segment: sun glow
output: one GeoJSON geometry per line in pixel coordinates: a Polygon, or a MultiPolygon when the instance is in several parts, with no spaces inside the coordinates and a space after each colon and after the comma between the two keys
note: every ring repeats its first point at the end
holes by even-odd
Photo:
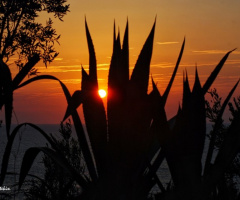
{"type": "Polygon", "coordinates": [[[106,96],[107,94],[105,90],[101,89],[97,91],[99,92],[98,93],[101,98],[107,97],[106,96]]]}

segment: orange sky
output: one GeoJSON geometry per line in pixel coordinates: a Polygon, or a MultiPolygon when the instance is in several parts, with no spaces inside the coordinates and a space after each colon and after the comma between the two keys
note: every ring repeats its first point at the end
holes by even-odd
{"type": "MultiPolygon", "coordinates": [[[[68,87],[71,93],[75,90],[80,89],[81,79],[81,63],[86,70],[88,67],[88,52],[85,34],[84,19],[86,16],[94,44],[98,63],[98,72],[99,84],[101,88],[107,89],[107,77],[112,50],[113,24],[114,18],[122,36],[123,36],[127,17],[129,21],[130,65],[132,69],[137,59],[137,57],[150,31],[156,16],[157,18],[153,51],[151,66],[151,73],[157,83],[159,89],[162,94],[170,77],[181,47],[184,36],[186,37],[186,44],[182,61],[179,68],[178,73],[171,91],[166,108],[168,114],[168,118],[172,117],[176,112],[178,105],[181,101],[182,87],[182,71],[187,68],[191,85],[193,85],[195,66],[197,64],[202,85],[207,77],[226,52],[236,47],[240,48],[240,1],[232,0],[200,0],[195,1],[189,0],[148,0],[128,0],[115,1],[105,0],[99,1],[95,0],[83,1],[70,0],[70,11],[64,18],[64,22],[54,20],[54,26],[61,35],[60,46],[55,47],[60,53],[57,59],[46,69],[42,62],[38,64],[39,70],[42,74],[50,74],[55,76],[62,80],[68,87]]],[[[41,81],[16,91],[14,95],[14,110],[19,122],[30,122],[39,124],[48,123],[60,123],[66,108],[66,101],[58,83],[53,81],[41,81]]],[[[225,97],[240,77],[240,49],[232,53],[213,86],[218,88],[219,94],[225,97]]],[[[49,15],[45,14],[38,20],[45,22],[49,15]]],[[[240,88],[239,86],[234,96],[240,95],[240,88]]],[[[16,123],[15,116],[12,123],[16,123]]]]}

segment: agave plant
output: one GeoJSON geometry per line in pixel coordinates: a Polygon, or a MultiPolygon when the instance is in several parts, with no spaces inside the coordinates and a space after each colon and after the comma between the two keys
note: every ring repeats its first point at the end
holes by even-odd
{"type": "Polygon", "coordinates": [[[0,63],[0,108],[1,110],[4,105],[5,109],[5,113],[6,129],[7,136],[9,139],[10,135],[10,131],[12,114],[13,102],[13,94],[14,90],[16,90],[20,84],[33,68],[35,65],[40,59],[38,54],[34,54],[36,55],[32,56],[22,69],[17,74],[12,80],[12,78],[9,66],[6,64],[1,60],[0,63]]]}
{"type": "MultiPolygon", "coordinates": [[[[114,44],[112,58],[109,71],[108,84],[108,91],[107,110],[105,110],[102,100],[98,95],[97,69],[96,58],[93,44],[86,22],[86,32],[90,58],[89,59],[89,75],[82,67],[82,88],[70,95],[66,87],[61,81],[54,77],[50,76],[41,76],[35,77],[23,83],[19,87],[44,78],[58,80],[62,87],[68,102],[68,107],[63,120],[67,119],[71,114],[88,171],[88,174],[80,174],[71,166],[67,163],[65,158],[61,154],[61,150],[53,143],[49,137],[38,128],[51,144],[53,149],[42,147],[34,147],[29,149],[24,156],[19,181],[20,188],[35,158],[40,151],[44,152],[68,171],[83,189],[81,196],[84,199],[147,199],[150,189],[157,183],[162,190],[165,190],[155,172],[159,166],[160,162],[156,161],[152,167],[150,163],[159,148],[158,142],[156,148],[151,145],[155,142],[155,136],[156,118],[158,115],[155,108],[160,108],[161,112],[161,118],[166,119],[165,111],[158,104],[158,94],[156,94],[156,88],[149,94],[147,94],[149,78],[150,64],[152,53],[155,23],[143,47],[131,76],[129,79],[128,22],[127,23],[122,47],[119,34],[116,38],[115,27],[114,25],[114,44]],[[82,124],[76,109],[81,103],[83,106],[83,110],[87,131],[85,132],[82,124]]],[[[184,40],[182,47],[174,72],[167,88],[164,94],[164,106],[177,71],[183,52],[185,42],[184,40]]],[[[1,173],[4,174],[7,168],[1,173]]]]}
{"type": "MultiPolygon", "coordinates": [[[[95,53],[93,44],[87,24],[85,22],[89,54],[89,75],[82,67],[82,81],[81,90],[77,90],[71,96],[66,86],[58,79],[52,76],[37,76],[17,86],[21,87],[34,81],[44,79],[50,79],[59,81],[68,102],[68,106],[63,121],[71,115],[74,123],[79,143],[81,147],[87,169],[85,174],[79,172],[70,165],[61,153],[61,149],[52,141],[50,137],[35,125],[28,124],[41,132],[50,143],[52,148],[42,147],[34,147],[27,150],[23,159],[19,181],[19,188],[21,187],[35,158],[41,151],[50,157],[68,172],[80,186],[83,192],[79,195],[80,199],[92,199],[96,200],[111,199],[147,199],[152,188],[156,185],[160,188],[162,194],[155,198],[164,199],[204,199],[208,197],[223,173],[236,154],[240,144],[238,116],[233,120],[232,125],[214,164],[211,164],[212,150],[212,141],[210,144],[208,156],[203,174],[201,161],[203,152],[206,129],[205,103],[204,96],[212,84],[232,50],[226,54],[213,71],[202,87],[196,70],[195,82],[192,92],[189,87],[187,72],[184,73],[183,88],[183,100],[176,116],[168,121],[164,108],[184,50],[185,40],[183,42],[182,47],[171,78],[165,92],[161,95],[152,79],[153,90],[148,94],[149,71],[153,45],[155,23],[141,51],[131,76],[129,76],[128,22],[126,27],[122,46],[120,40],[120,34],[116,36],[114,24],[113,52],[109,71],[107,109],[105,109],[102,100],[98,95],[97,66],[95,53]],[[164,158],[166,158],[174,185],[173,189],[169,191],[164,187],[156,173],[164,158]],[[83,125],[76,109],[82,104],[87,131],[83,130],[83,125]]],[[[8,160],[12,143],[9,144],[5,153],[0,181],[4,179],[7,169],[8,160]]],[[[232,94],[237,86],[238,81],[226,99],[219,118],[220,118],[232,94]]],[[[214,136],[211,140],[214,142],[214,136]]]]}

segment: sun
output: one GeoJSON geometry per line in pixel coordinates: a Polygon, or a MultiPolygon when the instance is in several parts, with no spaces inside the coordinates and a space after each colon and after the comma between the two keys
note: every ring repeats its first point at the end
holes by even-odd
{"type": "Polygon", "coordinates": [[[107,97],[106,96],[107,94],[105,90],[101,89],[97,91],[99,92],[98,93],[101,98],[107,97]]]}

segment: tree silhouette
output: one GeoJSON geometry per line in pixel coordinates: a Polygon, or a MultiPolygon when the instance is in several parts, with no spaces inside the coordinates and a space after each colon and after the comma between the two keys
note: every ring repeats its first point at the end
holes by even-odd
{"type": "MultiPolygon", "coordinates": [[[[68,0],[55,0],[51,1],[47,0],[1,0],[0,7],[0,59],[2,59],[6,64],[12,56],[16,55],[19,57],[15,62],[21,70],[26,62],[35,54],[39,54],[45,64],[50,63],[58,54],[54,48],[54,43],[58,41],[60,37],[52,26],[53,22],[50,17],[45,26],[41,23],[36,22],[36,18],[38,17],[41,12],[53,13],[55,18],[58,18],[60,21],[69,10],[69,5],[65,3],[68,0]]],[[[30,73],[37,72],[33,68],[30,73]]]]}
{"type": "Polygon", "coordinates": [[[13,93],[19,86],[26,76],[37,74],[37,69],[34,68],[35,65],[41,58],[47,67],[47,63],[51,63],[58,54],[54,47],[55,42],[58,42],[60,35],[57,35],[56,30],[52,27],[53,21],[49,18],[45,26],[35,21],[41,12],[53,13],[55,18],[61,20],[69,10],[69,5],[65,3],[68,0],[55,0],[51,1],[47,0],[1,0],[0,3],[0,110],[4,105],[5,109],[5,119],[7,135],[9,139],[13,104],[13,93]],[[15,64],[19,67],[19,71],[13,79],[8,62],[12,56],[18,56],[15,64]]]}

